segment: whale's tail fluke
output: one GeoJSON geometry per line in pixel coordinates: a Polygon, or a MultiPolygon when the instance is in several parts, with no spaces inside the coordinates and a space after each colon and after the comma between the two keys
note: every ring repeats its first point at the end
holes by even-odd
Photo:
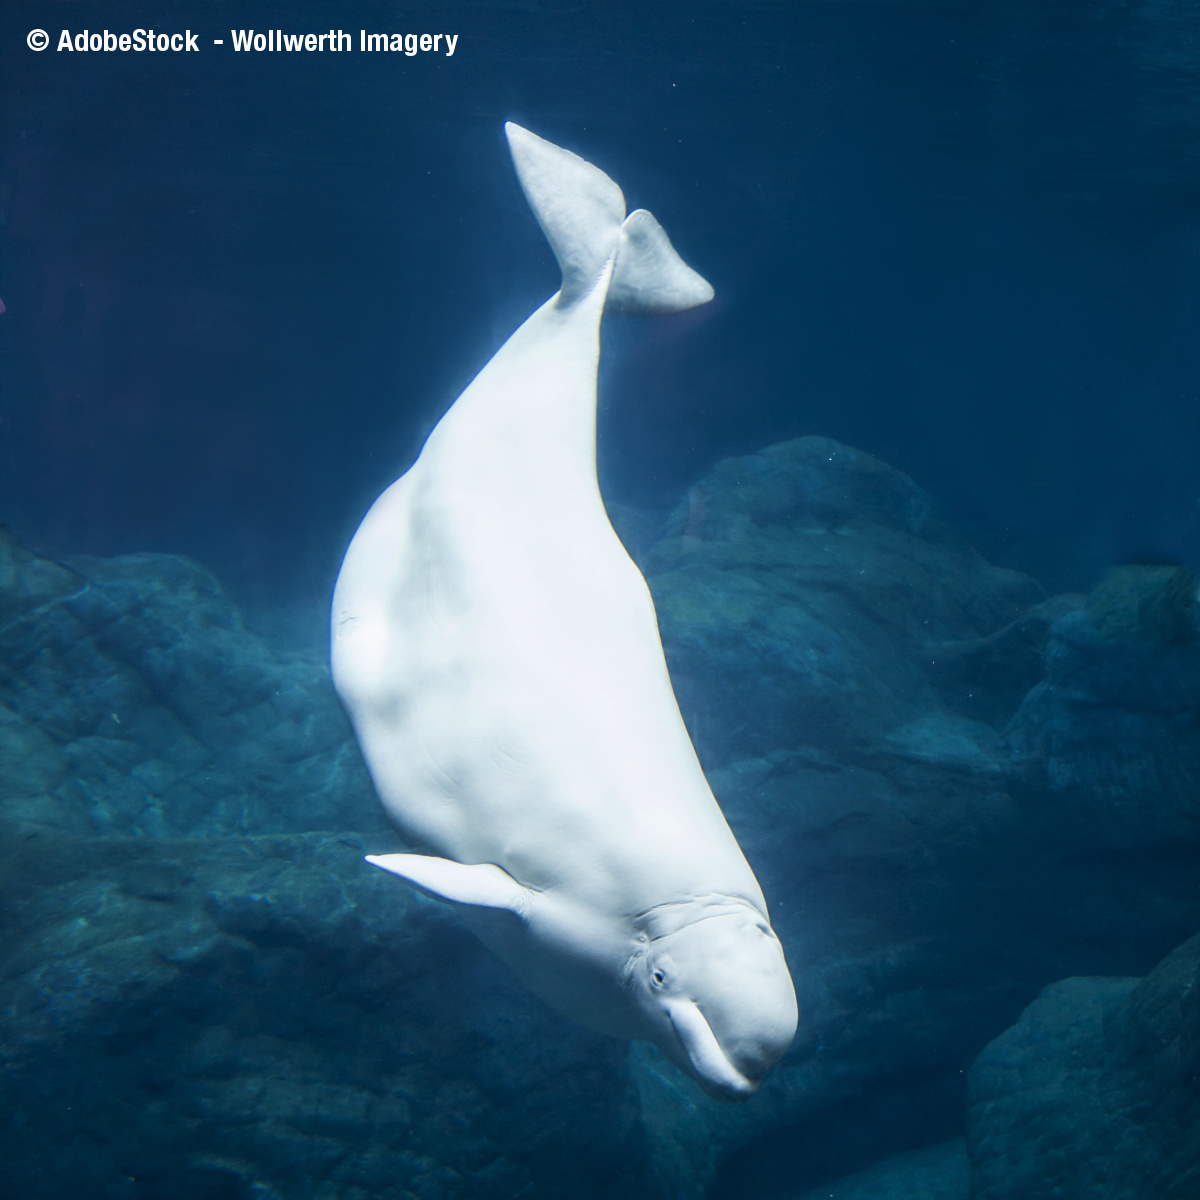
{"type": "Polygon", "coordinates": [[[682,311],[710,301],[714,294],[711,286],[681,260],[661,226],[649,212],[640,209],[626,217],[624,196],[615,181],[583,159],[510,122],[505,129],[520,183],[563,271],[561,302],[569,304],[593,291],[614,253],[617,259],[609,283],[607,306],[612,311],[640,315],[659,315],[682,311]]]}

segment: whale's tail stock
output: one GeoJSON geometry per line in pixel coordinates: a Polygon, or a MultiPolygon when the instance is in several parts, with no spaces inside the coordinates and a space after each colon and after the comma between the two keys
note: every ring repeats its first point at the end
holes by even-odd
{"type": "Polygon", "coordinates": [[[520,184],[559,262],[563,277],[560,303],[568,305],[593,291],[615,251],[616,260],[608,287],[607,310],[636,315],[665,315],[705,304],[715,295],[710,284],[681,260],[661,226],[648,211],[639,209],[627,216],[622,189],[604,173],[578,156],[510,122],[504,126],[520,184]]]}

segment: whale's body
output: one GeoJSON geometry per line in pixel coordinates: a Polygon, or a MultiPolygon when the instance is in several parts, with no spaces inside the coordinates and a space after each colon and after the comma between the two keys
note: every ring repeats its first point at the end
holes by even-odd
{"type": "Polygon", "coordinates": [[[671,688],[649,590],[607,520],[595,472],[595,411],[600,319],[606,305],[632,311],[676,311],[711,298],[709,286],[684,265],[648,212],[625,216],[621,191],[595,167],[515,126],[507,128],[520,179],[564,269],[564,288],[530,317],[470,384],[431,434],[415,465],[372,506],[349,547],[334,595],[333,674],[384,807],[405,837],[428,852],[371,859],[428,892],[457,904],[470,925],[537,993],[573,1018],[604,1032],[654,1041],[712,1092],[730,1098],[748,1095],[789,1044],[796,1025],[795,993],[759,887],[706,783],[671,688]]]}

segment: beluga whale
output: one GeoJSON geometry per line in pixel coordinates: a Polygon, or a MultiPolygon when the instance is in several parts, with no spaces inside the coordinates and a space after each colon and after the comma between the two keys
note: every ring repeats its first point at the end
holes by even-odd
{"type": "Polygon", "coordinates": [[[466,924],[539,996],[568,1017],[602,1033],[651,1041],[714,1097],[745,1100],[789,1048],[798,1022],[794,987],[761,890],[706,781],[671,687],[650,591],[609,523],[596,475],[596,391],[602,313],[668,314],[708,302],[713,288],[682,261],[654,216],[641,209],[628,214],[618,184],[582,158],[510,122],[505,131],[521,187],[562,268],[562,287],[509,338],[435,426],[414,465],[377,499],[351,540],[336,586],[331,617],[333,677],[381,801],[412,853],[372,855],[366,860],[457,908],[466,924]]]}

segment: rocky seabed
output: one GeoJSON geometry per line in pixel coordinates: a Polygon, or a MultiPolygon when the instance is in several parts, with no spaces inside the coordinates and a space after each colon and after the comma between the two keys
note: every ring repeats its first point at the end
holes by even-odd
{"type": "Polygon", "coordinates": [[[765,889],[797,983],[802,1026],[790,1054],[748,1105],[712,1103],[653,1050],[580,1031],[533,999],[439,906],[362,864],[362,854],[395,848],[321,658],[282,650],[248,630],[214,578],[197,563],[163,554],[53,562],[0,535],[0,1006],[0,1192],[28,1200],[83,1196],[107,1200],[491,1200],[647,1196],[670,1200],[1051,1200],[1169,1200],[1200,1195],[1200,618],[1196,581],[1184,567],[1122,567],[1086,595],[1044,596],[1034,580],[987,563],[937,517],[927,496],[905,475],[853,448],[812,436],[718,463],[656,533],[642,513],[612,512],[652,587],[679,702],[715,791],[765,889]]]}

